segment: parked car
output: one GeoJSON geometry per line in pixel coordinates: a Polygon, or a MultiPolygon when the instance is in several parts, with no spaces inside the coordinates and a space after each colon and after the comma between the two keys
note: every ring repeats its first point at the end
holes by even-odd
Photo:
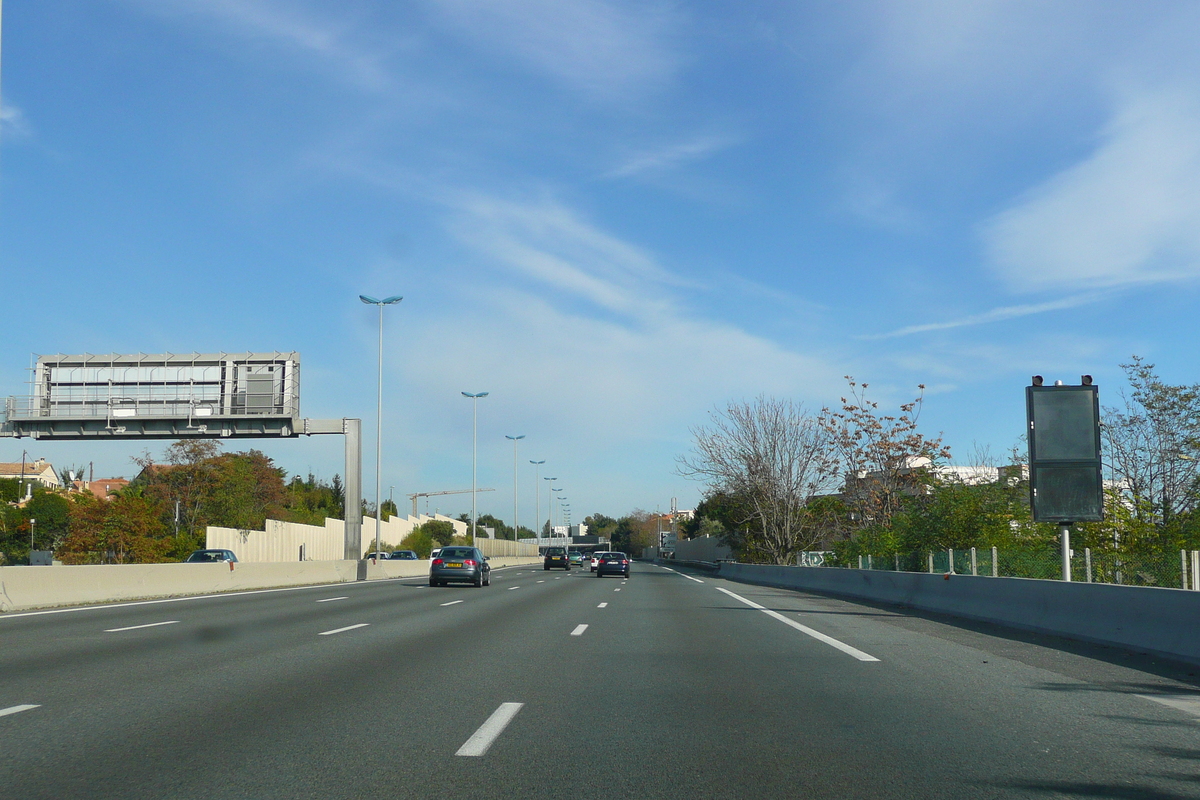
{"type": "Polygon", "coordinates": [[[570,564],[582,566],[584,562],[584,556],[582,552],[578,551],[571,551],[568,556],[570,564]]]}
{"type": "Polygon", "coordinates": [[[490,585],[490,568],[487,557],[474,547],[453,546],[441,548],[437,557],[432,559],[431,564],[429,582],[429,586],[442,586],[452,582],[466,582],[478,587],[490,585]]]}
{"type": "Polygon", "coordinates": [[[596,551],[591,554],[590,561],[590,572],[596,572],[600,557],[601,557],[607,553],[604,551],[596,551]]]}
{"type": "Polygon", "coordinates": [[[238,560],[235,554],[230,550],[226,549],[206,549],[195,551],[188,556],[184,563],[212,563],[231,562],[236,563],[238,560]]]}
{"type": "Polygon", "coordinates": [[[391,555],[391,560],[418,560],[417,552],[410,550],[396,550],[391,555]]]}
{"type": "Polygon", "coordinates": [[[628,578],[630,573],[630,561],[627,555],[622,552],[607,552],[602,554],[597,567],[596,575],[601,578],[608,574],[617,574],[622,576],[628,578]]]}
{"type": "Polygon", "coordinates": [[[570,570],[570,563],[565,547],[548,547],[544,559],[544,570],[549,570],[552,568],[562,568],[568,571],[570,570]]]}

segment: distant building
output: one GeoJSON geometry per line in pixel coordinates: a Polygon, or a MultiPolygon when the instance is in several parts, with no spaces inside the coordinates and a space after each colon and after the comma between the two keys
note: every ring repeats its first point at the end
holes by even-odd
{"type": "Polygon", "coordinates": [[[36,482],[48,488],[55,488],[60,487],[62,483],[54,467],[42,458],[33,461],[6,463],[0,463],[0,479],[11,479],[22,480],[32,483],[36,482]]]}
{"type": "Polygon", "coordinates": [[[76,491],[89,491],[99,499],[110,500],[114,494],[128,486],[130,481],[122,477],[115,478],[105,478],[89,481],[76,480],[71,484],[76,491]]]}

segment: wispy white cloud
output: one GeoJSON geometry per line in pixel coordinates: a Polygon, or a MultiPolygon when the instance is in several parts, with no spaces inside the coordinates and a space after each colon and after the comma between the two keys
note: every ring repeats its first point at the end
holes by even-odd
{"type": "Polygon", "coordinates": [[[357,42],[353,36],[354,26],[347,22],[303,13],[273,0],[130,0],[153,14],[203,20],[223,27],[230,32],[241,37],[260,40],[315,58],[335,71],[341,79],[366,89],[376,90],[386,88],[391,82],[385,63],[385,54],[357,42]]]}
{"type": "Polygon", "coordinates": [[[611,178],[620,178],[629,177],[648,172],[655,172],[673,169],[685,163],[703,159],[731,145],[734,141],[729,137],[708,135],[635,154],[605,176],[611,178]]]}
{"type": "Polygon", "coordinates": [[[6,103],[0,107],[0,134],[6,138],[22,138],[32,135],[32,128],[27,119],[20,108],[6,103]]]}
{"type": "Polygon", "coordinates": [[[1014,289],[1023,291],[1059,288],[1106,287],[1200,277],[1200,103],[1196,92],[1179,89],[1136,96],[1126,100],[1103,132],[1099,146],[1087,159],[1057,174],[986,224],[982,233],[993,268],[1014,289]]]}
{"type": "Polygon", "coordinates": [[[562,204],[552,201],[522,203],[475,195],[460,199],[452,227],[459,239],[489,257],[524,275],[614,312],[643,316],[661,311],[669,302],[662,291],[663,287],[685,285],[682,280],[659,265],[651,255],[641,249],[599,229],[562,204]]]}
{"type": "Polygon", "coordinates": [[[676,73],[678,59],[666,42],[674,13],[667,5],[655,2],[624,4],[607,0],[426,0],[438,19],[483,48],[511,56],[568,87],[610,99],[625,99],[658,89],[676,73]]]}
{"type": "Polygon", "coordinates": [[[864,335],[856,338],[866,340],[875,340],[901,337],[921,333],[973,326],[1059,310],[1072,308],[1098,301],[1104,297],[1103,293],[1097,292],[1077,295],[1050,302],[999,307],[983,313],[942,322],[926,323],[904,327],[890,332],[872,335],[864,335]]]}

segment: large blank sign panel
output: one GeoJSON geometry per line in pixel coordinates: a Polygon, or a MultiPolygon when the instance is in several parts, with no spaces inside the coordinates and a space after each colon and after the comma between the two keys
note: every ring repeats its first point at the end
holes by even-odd
{"type": "Polygon", "coordinates": [[[5,407],[7,423],[17,435],[59,439],[109,438],[244,437],[294,437],[299,419],[299,353],[276,353],[123,355],[59,355],[38,357],[29,397],[8,397],[5,407]]]}
{"type": "Polygon", "coordinates": [[[1097,386],[1027,386],[1027,406],[1029,439],[1031,504],[1034,520],[1065,523],[1103,520],[1103,490],[1100,448],[1099,408],[1097,386]]]}

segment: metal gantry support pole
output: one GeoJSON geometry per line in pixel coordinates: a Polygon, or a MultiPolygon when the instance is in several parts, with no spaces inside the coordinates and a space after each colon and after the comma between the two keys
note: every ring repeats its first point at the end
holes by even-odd
{"type": "Polygon", "coordinates": [[[473,446],[472,469],[472,516],[471,545],[478,548],[477,535],[477,507],[476,503],[477,491],[477,400],[488,396],[489,392],[468,393],[464,391],[460,393],[473,401],[473,446]]]}
{"type": "Polygon", "coordinates": [[[544,460],[531,460],[528,462],[535,466],[535,541],[540,541],[541,536],[540,525],[537,525],[536,518],[540,513],[540,466],[546,462],[544,460]]]}
{"type": "Polygon", "coordinates": [[[344,499],[344,559],[357,561],[362,558],[361,539],[361,460],[361,419],[343,419],[343,427],[345,438],[345,471],[346,475],[344,499]]]}

